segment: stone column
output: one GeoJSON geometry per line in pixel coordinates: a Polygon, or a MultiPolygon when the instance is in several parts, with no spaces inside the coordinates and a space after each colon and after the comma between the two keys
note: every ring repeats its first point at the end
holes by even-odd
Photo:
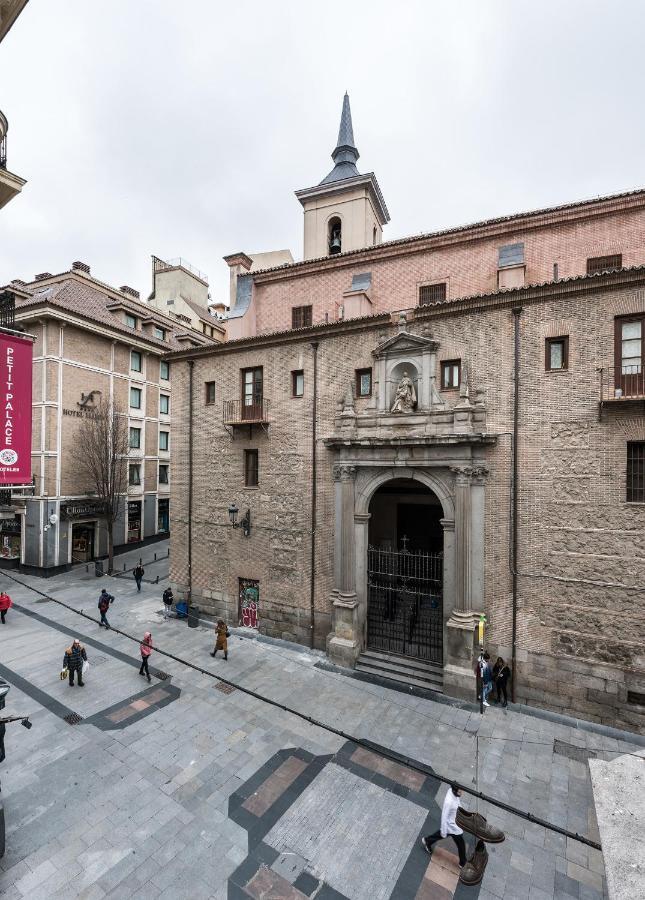
{"type": "Polygon", "coordinates": [[[353,667],[360,651],[360,637],[357,611],[358,605],[356,590],[356,554],[354,512],[355,502],[355,486],[356,466],[346,463],[338,463],[334,468],[336,510],[335,559],[334,571],[337,582],[332,593],[333,619],[333,630],[328,637],[327,651],[332,661],[339,665],[353,667]]]}
{"type": "Polygon", "coordinates": [[[455,548],[456,552],[455,571],[455,606],[446,624],[446,636],[447,650],[444,671],[444,688],[448,694],[474,700],[476,695],[476,680],[474,672],[476,624],[481,611],[480,578],[475,579],[478,604],[474,604],[473,583],[473,573],[480,571],[483,566],[483,559],[473,559],[473,550],[480,555],[483,545],[483,497],[477,496],[477,521],[473,522],[472,478],[483,480],[486,471],[483,467],[461,466],[451,468],[455,478],[455,548]]]}

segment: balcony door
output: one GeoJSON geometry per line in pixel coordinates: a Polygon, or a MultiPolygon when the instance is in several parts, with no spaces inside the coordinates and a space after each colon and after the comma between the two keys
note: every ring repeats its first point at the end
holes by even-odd
{"type": "Polygon", "coordinates": [[[645,315],[635,317],[615,319],[615,387],[621,389],[623,397],[639,397],[645,395],[645,373],[643,365],[643,345],[645,338],[645,315]]]}
{"type": "Polygon", "coordinates": [[[242,369],[242,419],[246,421],[261,420],[263,411],[263,368],[261,367],[242,369]]]}

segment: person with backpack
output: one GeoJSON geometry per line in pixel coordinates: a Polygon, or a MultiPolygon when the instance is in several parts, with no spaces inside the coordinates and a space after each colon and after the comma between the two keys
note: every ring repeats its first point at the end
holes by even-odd
{"type": "Polygon", "coordinates": [[[162,596],[163,604],[163,617],[165,621],[170,614],[174,600],[174,596],[171,588],[167,587],[164,591],[162,596]]]}
{"type": "Polygon", "coordinates": [[[146,675],[149,683],[151,682],[151,677],[149,671],[149,658],[153,650],[152,641],[152,637],[150,632],[145,632],[143,639],[140,645],[141,665],[139,672],[140,676],[146,675]]]}
{"type": "Polygon", "coordinates": [[[9,595],[3,590],[0,594],[0,618],[2,625],[6,624],[5,618],[7,611],[12,607],[12,601],[9,595]]]}
{"type": "Polygon", "coordinates": [[[109,594],[105,588],[103,588],[98,601],[98,608],[101,616],[99,626],[100,627],[105,626],[108,630],[111,627],[106,617],[106,614],[110,606],[114,601],[113,595],[109,594]]]}
{"type": "Polygon", "coordinates": [[[145,571],[142,565],[140,560],[138,565],[134,568],[133,573],[134,577],[137,587],[137,591],[140,592],[141,590],[141,584],[145,571]]]}

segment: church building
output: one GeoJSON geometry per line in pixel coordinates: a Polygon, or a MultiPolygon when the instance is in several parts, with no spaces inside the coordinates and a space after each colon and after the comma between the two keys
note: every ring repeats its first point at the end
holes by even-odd
{"type": "Polygon", "coordinates": [[[241,250],[226,257],[232,277],[227,342],[172,352],[174,413],[180,421],[172,462],[171,585],[205,614],[325,651],[331,663],[398,684],[474,699],[479,622],[485,617],[484,643],[493,658],[501,655],[513,669],[513,700],[636,730],[645,726],[645,449],[645,190],[638,190],[389,241],[382,239],[390,215],[375,174],[360,174],[349,101],[345,95],[332,171],[318,184],[295,192],[304,210],[304,259],[296,262],[283,250],[265,267],[241,250]]]}

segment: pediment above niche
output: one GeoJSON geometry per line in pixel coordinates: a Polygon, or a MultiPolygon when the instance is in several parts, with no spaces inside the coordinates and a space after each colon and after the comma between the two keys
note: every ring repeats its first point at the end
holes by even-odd
{"type": "Polygon", "coordinates": [[[439,347],[439,342],[433,339],[413,334],[406,331],[401,331],[396,335],[379,344],[372,352],[375,358],[400,355],[409,355],[413,353],[435,352],[439,347]]]}

